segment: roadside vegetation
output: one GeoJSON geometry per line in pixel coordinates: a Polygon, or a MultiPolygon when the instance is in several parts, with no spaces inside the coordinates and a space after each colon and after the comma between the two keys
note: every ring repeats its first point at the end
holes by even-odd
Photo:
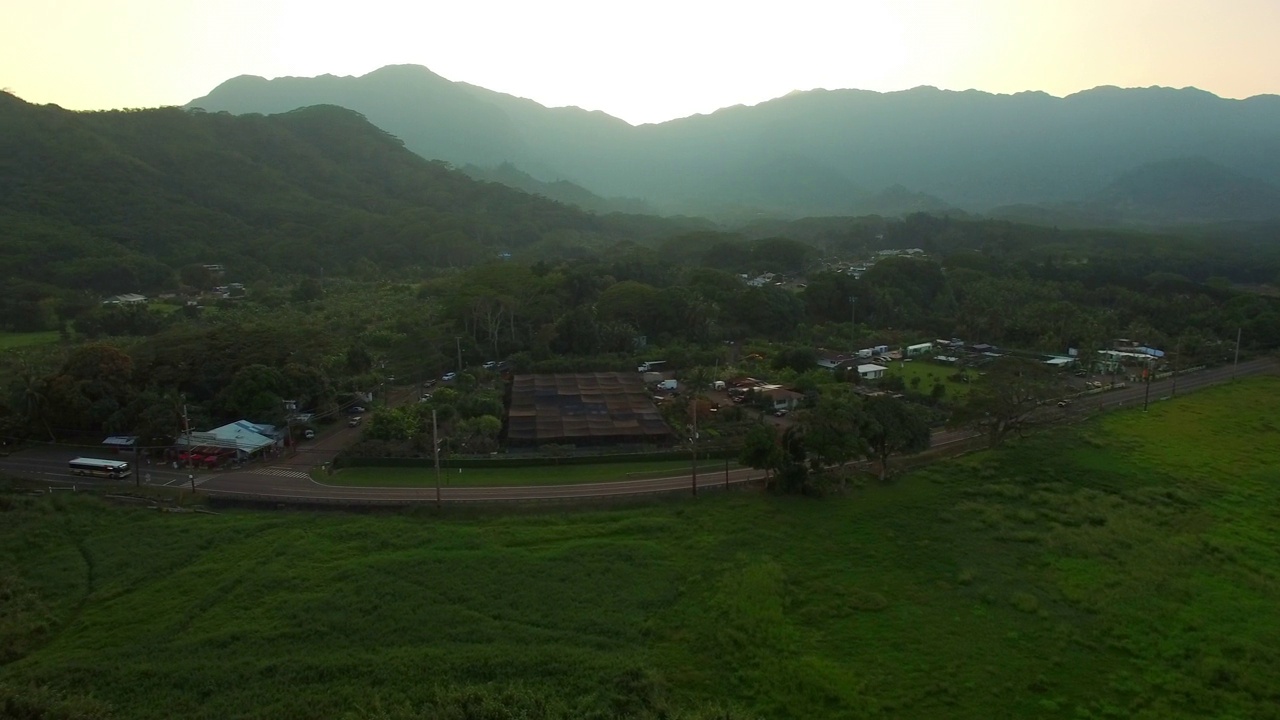
{"type": "Polygon", "coordinates": [[[510,516],[473,508],[376,516],[231,512],[215,516],[112,507],[87,497],[0,495],[0,577],[7,600],[0,608],[0,707],[40,709],[52,716],[330,718],[682,718],[953,717],[1132,718],[1277,717],[1280,680],[1280,517],[1280,423],[1264,398],[1280,396],[1280,378],[1263,377],[1004,443],[1003,447],[932,465],[887,484],[871,482],[826,500],[742,492],[614,510],[531,510],[510,516]]]}
{"type": "MultiPolygon", "coordinates": [[[[441,468],[441,479],[444,487],[550,485],[621,481],[688,474],[692,466],[690,459],[666,461],[561,465],[493,468],[441,468]]],[[[320,471],[313,473],[314,479],[325,484],[341,486],[384,487],[434,487],[436,483],[434,468],[351,467],[341,469],[331,474],[320,471]]],[[[700,472],[713,476],[724,471],[726,461],[701,459],[699,463],[700,472]]],[[[738,468],[737,462],[730,462],[730,469],[738,468]]]]}

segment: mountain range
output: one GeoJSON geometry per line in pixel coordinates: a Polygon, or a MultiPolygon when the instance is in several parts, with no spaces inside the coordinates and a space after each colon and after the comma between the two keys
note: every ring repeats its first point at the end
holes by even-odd
{"type": "Polygon", "coordinates": [[[1102,87],[1061,98],[1038,92],[1001,95],[975,91],[953,92],[927,87],[888,93],[854,90],[799,91],[755,106],[738,106],[658,124],[634,126],[604,113],[572,108],[548,108],[529,100],[446,79],[419,65],[388,66],[360,77],[264,78],[243,75],[225,82],[187,107],[235,113],[278,113],[321,103],[354,109],[424,157],[442,160],[519,187],[518,172],[526,190],[554,196],[553,183],[573,184],[577,200],[558,198],[598,211],[611,209],[609,198],[626,198],[621,207],[651,207],[665,214],[703,215],[724,220],[945,210],[1152,225],[1250,220],[1280,216],[1280,97],[1270,95],[1230,101],[1196,89],[1102,87]]]}
{"type": "Polygon", "coordinates": [[[270,116],[241,116],[166,108],[133,111],[71,112],[52,105],[33,105],[0,91],[0,276],[9,281],[116,293],[172,287],[176,268],[207,263],[225,264],[244,282],[271,274],[352,275],[428,269],[472,264],[508,254],[526,259],[556,256],[563,248],[645,241],[708,226],[708,222],[616,214],[598,215],[494,183],[478,181],[443,163],[425,160],[354,111],[330,105],[312,106],[270,116]]]}

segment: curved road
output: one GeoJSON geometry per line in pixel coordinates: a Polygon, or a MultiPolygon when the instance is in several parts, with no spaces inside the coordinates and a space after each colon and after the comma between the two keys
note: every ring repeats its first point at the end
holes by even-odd
{"type": "MultiPolygon", "coordinates": [[[[306,469],[328,459],[328,454],[314,446],[291,458],[281,460],[276,465],[223,473],[197,473],[193,480],[202,493],[219,499],[307,504],[384,505],[430,504],[436,502],[436,488],[400,488],[346,487],[321,484],[311,479],[306,469]]],[[[452,503],[531,500],[565,500],[612,497],[691,490],[691,474],[686,473],[669,477],[581,484],[503,487],[442,487],[439,500],[452,503]]],[[[1047,406],[1046,410],[1066,421],[1103,410],[1140,406],[1148,388],[1140,384],[1077,399],[1065,409],[1047,406]]],[[[65,485],[73,482],[67,478],[66,461],[75,453],[65,452],[0,458],[0,468],[16,475],[65,485]]],[[[1183,375],[1177,379],[1177,394],[1231,381],[1235,377],[1280,372],[1280,364],[1271,358],[1242,363],[1234,370],[1229,366],[1183,375]]],[[[710,467],[698,476],[698,487],[710,490],[762,479],[764,472],[745,468],[727,472],[710,467]]],[[[186,471],[145,465],[140,472],[150,473],[150,485],[185,486],[192,482],[186,471]]],[[[932,447],[939,448],[981,437],[973,430],[946,430],[933,433],[932,447]]],[[[1170,379],[1150,383],[1151,402],[1168,399],[1175,389],[1170,379]]],[[[76,480],[80,485],[102,481],[76,480]]]]}

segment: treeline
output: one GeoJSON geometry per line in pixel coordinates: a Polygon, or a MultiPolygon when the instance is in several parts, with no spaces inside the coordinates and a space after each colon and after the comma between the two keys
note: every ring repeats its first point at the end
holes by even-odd
{"type": "Polygon", "coordinates": [[[245,417],[269,423],[283,418],[282,400],[296,400],[301,408],[331,414],[351,392],[373,390],[394,376],[402,384],[492,360],[508,359],[516,371],[631,370],[637,359],[665,358],[675,367],[728,365],[760,348],[773,358],[812,357],[813,348],[847,349],[954,337],[1028,351],[1063,353],[1072,346],[1087,354],[1123,336],[1164,348],[1184,366],[1227,360],[1237,331],[1242,331],[1245,349],[1280,348],[1280,299],[1234,290],[1223,277],[1201,282],[1161,268],[1157,254],[1147,264],[1128,266],[1097,259],[1088,245],[1070,254],[1042,255],[1038,246],[1007,254],[990,249],[964,250],[927,258],[883,258],[858,278],[822,267],[818,248],[786,237],[749,240],[728,234],[697,232],[649,246],[625,242],[578,258],[530,263],[494,260],[413,283],[303,278],[283,287],[260,280],[246,297],[204,310],[103,306],[78,294],[50,305],[34,299],[25,302],[62,320],[68,338],[100,339],[91,359],[84,348],[42,363],[8,364],[9,387],[3,409],[12,430],[40,435],[173,428],[175,397],[187,402],[190,414],[206,424],[245,417]],[[753,286],[742,279],[766,272],[794,274],[791,284],[753,286]]]}

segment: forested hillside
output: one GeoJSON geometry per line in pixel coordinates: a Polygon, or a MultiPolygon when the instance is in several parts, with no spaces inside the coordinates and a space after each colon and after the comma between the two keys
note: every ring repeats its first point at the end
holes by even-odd
{"type": "Polygon", "coordinates": [[[656,219],[603,220],[573,208],[494,184],[477,182],[443,164],[425,161],[354,112],[336,107],[312,107],[272,116],[193,112],[173,108],[76,114],[53,106],[33,106],[5,93],[0,99],[0,276],[109,293],[156,289],[172,283],[174,270],[192,262],[233,264],[241,278],[251,279],[273,272],[343,275],[369,268],[437,267],[467,264],[505,252],[518,253],[534,246],[559,243],[578,245],[667,233],[671,227],[656,219]]]}

